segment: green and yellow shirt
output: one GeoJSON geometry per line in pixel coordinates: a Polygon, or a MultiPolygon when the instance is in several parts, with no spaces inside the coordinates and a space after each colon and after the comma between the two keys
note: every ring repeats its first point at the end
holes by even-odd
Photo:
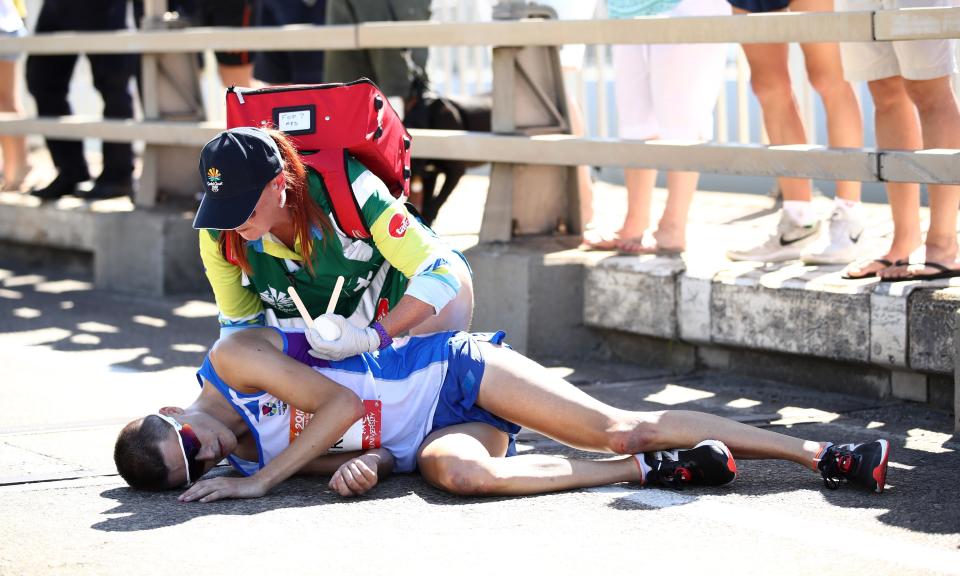
{"type": "MultiPolygon", "coordinates": [[[[406,294],[432,305],[437,312],[456,296],[461,284],[451,268],[462,258],[408,212],[403,201],[393,197],[381,180],[355,159],[349,158],[347,166],[348,177],[363,218],[371,232],[372,240],[350,238],[335,226],[337,236],[325,239],[318,227],[313,230],[313,277],[304,265],[299,239],[291,249],[269,234],[247,244],[247,257],[253,272],[248,277],[238,265],[229,262],[219,250],[217,230],[200,230],[200,254],[220,312],[221,327],[272,325],[287,327],[302,326],[299,314],[287,290],[294,285],[313,318],[324,313],[338,275],[346,278],[335,312],[349,318],[356,325],[365,326],[381,318],[406,294]]],[[[326,214],[332,213],[321,176],[308,167],[308,192],[326,214]]]]}

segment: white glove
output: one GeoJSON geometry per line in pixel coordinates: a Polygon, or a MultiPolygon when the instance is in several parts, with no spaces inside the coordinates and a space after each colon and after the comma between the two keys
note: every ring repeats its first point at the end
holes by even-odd
{"type": "Polygon", "coordinates": [[[373,352],[378,350],[380,345],[380,336],[374,328],[359,328],[355,326],[342,316],[330,313],[318,317],[315,322],[322,318],[336,325],[340,331],[340,337],[334,340],[325,340],[315,328],[309,328],[305,334],[311,349],[308,354],[320,359],[337,361],[366,352],[373,352]]]}

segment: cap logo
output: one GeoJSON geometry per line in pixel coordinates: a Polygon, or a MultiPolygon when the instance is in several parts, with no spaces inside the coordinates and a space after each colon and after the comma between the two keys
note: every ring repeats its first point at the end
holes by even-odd
{"type": "Polygon", "coordinates": [[[207,170],[206,178],[207,176],[207,185],[212,193],[217,193],[222,185],[223,184],[220,171],[216,167],[212,167],[207,170]]]}

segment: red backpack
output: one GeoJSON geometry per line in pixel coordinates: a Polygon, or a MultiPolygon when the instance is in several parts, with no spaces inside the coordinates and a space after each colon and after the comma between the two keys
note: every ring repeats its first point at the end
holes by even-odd
{"type": "Polygon", "coordinates": [[[371,234],[362,217],[361,209],[351,189],[346,167],[347,154],[352,155],[384,182],[395,197],[409,196],[411,137],[379,88],[370,80],[363,78],[349,83],[280,86],[260,89],[228,88],[226,106],[228,128],[247,126],[276,128],[284,132],[300,153],[304,163],[316,170],[323,179],[337,224],[342,231],[353,238],[370,238],[371,234]]]}

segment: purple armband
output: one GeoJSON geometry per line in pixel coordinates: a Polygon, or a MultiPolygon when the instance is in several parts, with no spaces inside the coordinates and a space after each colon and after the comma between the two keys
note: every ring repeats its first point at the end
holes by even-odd
{"type": "Polygon", "coordinates": [[[378,333],[380,340],[378,350],[382,350],[391,345],[393,341],[392,337],[388,333],[379,321],[373,323],[371,327],[378,333]]]}

